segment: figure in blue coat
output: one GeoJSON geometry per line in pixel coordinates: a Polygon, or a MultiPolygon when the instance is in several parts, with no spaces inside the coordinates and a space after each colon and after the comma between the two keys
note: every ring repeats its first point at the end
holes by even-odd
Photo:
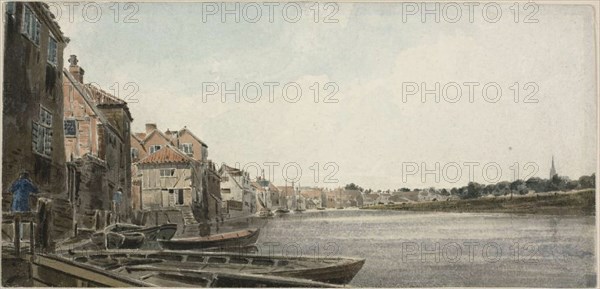
{"type": "Polygon", "coordinates": [[[38,189],[29,178],[29,173],[25,171],[20,174],[20,178],[13,183],[10,188],[10,192],[13,194],[12,209],[13,212],[30,212],[29,201],[29,197],[31,193],[38,193],[38,189]]]}

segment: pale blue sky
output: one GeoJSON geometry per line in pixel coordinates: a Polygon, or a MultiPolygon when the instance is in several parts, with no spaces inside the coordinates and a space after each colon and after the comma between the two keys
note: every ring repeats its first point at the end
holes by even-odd
{"type": "Polygon", "coordinates": [[[59,21],[70,41],[64,55],[76,54],[86,72],[86,82],[96,82],[107,91],[113,82],[139,84],[138,103],[130,103],[135,131],[142,131],[145,122],[156,122],[161,129],[189,127],[209,145],[209,157],[219,163],[279,162],[274,181],[283,184],[281,165],[295,161],[303,169],[301,185],[315,185],[313,163],[320,163],[319,186],[328,172],[322,166],[330,161],[340,168],[335,175],[340,184],[354,182],[369,188],[429,187],[465,186],[468,167],[462,166],[463,179],[452,184],[443,175],[438,183],[430,174],[424,182],[420,176],[408,176],[403,183],[403,163],[425,163],[428,169],[449,163],[480,162],[474,180],[483,183],[481,168],[485,163],[498,163],[502,171],[502,180],[512,180],[511,164],[517,162],[523,171],[525,163],[534,162],[539,169],[537,176],[547,178],[551,157],[554,153],[559,173],[573,178],[594,172],[596,165],[596,95],[594,57],[593,9],[588,6],[541,6],[536,16],[540,23],[515,23],[506,5],[499,23],[488,23],[476,14],[473,24],[463,20],[456,23],[421,23],[417,17],[402,23],[402,5],[391,3],[367,4],[354,3],[338,4],[337,23],[313,23],[308,5],[304,7],[304,17],[297,23],[286,23],[279,14],[271,24],[264,17],[257,23],[222,21],[215,15],[203,24],[201,3],[139,3],[138,23],[121,23],[128,11],[120,7],[119,23],[114,23],[114,12],[106,3],[100,22],[85,22],[78,8],[70,24],[64,8],[59,21]],[[226,83],[231,87],[234,83],[297,82],[303,88],[303,97],[298,103],[286,103],[279,95],[272,104],[264,97],[257,103],[221,102],[218,96],[209,97],[206,103],[202,102],[202,82],[226,83]],[[473,104],[464,97],[457,103],[420,102],[418,95],[402,101],[402,82],[433,83],[496,82],[504,91],[498,103],[488,103],[478,94],[473,104]],[[339,88],[338,103],[314,103],[309,86],[314,82],[335,82],[339,88]],[[538,84],[537,103],[514,103],[510,87],[514,82],[538,84]]]}

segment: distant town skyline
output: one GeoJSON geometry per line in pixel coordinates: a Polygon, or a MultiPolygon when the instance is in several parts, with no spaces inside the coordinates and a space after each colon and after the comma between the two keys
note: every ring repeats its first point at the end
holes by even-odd
{"type": "MultiPolygon", "coordinates": [[[[66,5],[57,20],[70,41],[65,50],[65,59],[72,54],[77,55],[85,72],[85,82],[93,81],[105,90],[126,98],[133,117],[132,132],[143,132],[145,123],[156,123],[161,130],[178,129],[186,126],[208,145],[210,159],[217,163],[248,165],[252,175],[258,174],[277,163],[273,182],[284,185],[282,166],[296,163],[302,170],[300,185],[335,187],[353,182],[364,188],[380,189],[437,187],[444,188],[466,186],[471,167],[477,183],[495,180],[494,170],[501,168],[499,182],[530,176],[547,178],[554,155],[557,174],[575,178],[596,172],[597,89],[595,75],[593,8],[581,6],[540,5],[536,23],[515,23],[508,12],[496,24],[481,20],[437,23],[413,18],[403,21],[401,3],[338,3],[337,23],[315,23],[309,16],[294,24],[284,21],[224,22],[218,17],[207,17],[201,3],[137,3],[136,23],[123,23],[127,12],[122,5],[117,24],[110,3],[100,4],[104,13],[98,22],[85,21],[78,5],[71,23],[66,5]],[[425,91],[435,89],[437,84],[443,92],[454,93],[458,86],[463,95],[459,102],[444,96],[440,101],[425,91]],[[280,89],[288,84],[301,88],[302,98],[296,102],[284,99],[280,89]],[[502,90],[502,97],[496,102],[482,97],[482,87],[502,90]],[[258,86],[262,91],[262,98],[254,103],[243,97],[242,91],[255,91],[258,86]],[[272,103],[267,96],[269,85],[275,82],[276,96],[272,103]],[[222,102],[223,91],[237,86],[241,87],[222,102]],[[470,87],[478,88],[472,101],[467,97],[470,87]],[[316,104],[313,97],[317,88],[320,93],[316,104]],[[325,103],[327,95],[338,102],[325,103]],[[524,103],[529,96],[538,103],[524,103]],[[453,183],[457,169],[462,176],[453,183]]],[[[307,16],[308,4],[301,4],[307,16]]]]}

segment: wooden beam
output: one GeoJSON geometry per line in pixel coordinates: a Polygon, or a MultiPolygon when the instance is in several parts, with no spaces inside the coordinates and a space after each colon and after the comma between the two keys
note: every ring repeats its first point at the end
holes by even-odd
{"type": "Polygon", "coordinates": [[[35,241],[34,226],[34,222],[32,221],[30,221],[30,254],[33,256],[35,252],[35,241]]]}
{"type": "Polygon", "coordinates": [[[18,259],[20,256],[20,247],[21,229],[20,214],[16,214],[14,218],[14,234],[13,238],[14,240],[15,254],[18,259]]]}

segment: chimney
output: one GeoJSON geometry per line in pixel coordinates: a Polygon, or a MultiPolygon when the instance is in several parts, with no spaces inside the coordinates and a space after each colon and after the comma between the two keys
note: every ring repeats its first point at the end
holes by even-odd
{"type": "Polygon", "coordinates": [[[157,129],[157,128],[156,124],[152,123],[147,123],[146,125],[145,123],[146,133],[146,134],[150,134],[152,131],[157,129]]]}
{"type": "Polygon", "coordinates": [[[69,68],[69,72],[73,75],[75,79],[81,83],[83,83],[84,70],[80,67],[76,64],[78,64],[78,60],[76,55],[70,55],[70,57],[68,61],[70,63],[69,68]]]}

